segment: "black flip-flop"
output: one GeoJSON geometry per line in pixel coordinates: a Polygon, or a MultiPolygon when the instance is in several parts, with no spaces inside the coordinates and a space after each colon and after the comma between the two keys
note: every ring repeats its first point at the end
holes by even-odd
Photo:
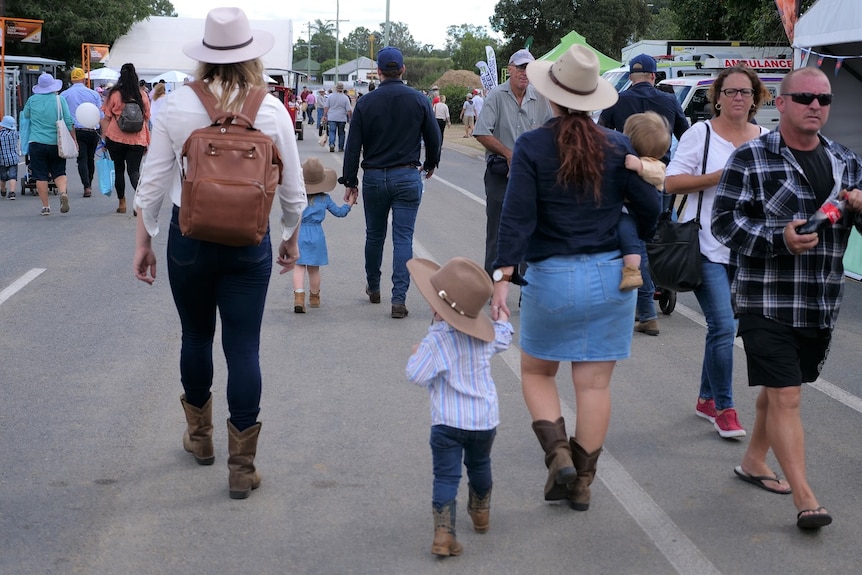
{"type": "Polygon", "coordinates": [[[803,510],[798,513],[797,518],[797,527],[801,529],[807,529],[811,530],[820,528],[828,525],[832,523],[832,517],[828,512],[822,513],[820,512],[826,510],[821,506],[814,509],[803,510]],[[808,515],[802,515],[805,513],[811,513],[808,515]]]}
{"type": "Polygon", "coordinates": [[[783,495],[792,494],[792,490],[788,489],[787,491],[780,490],[767,486],[763,481],[771,481],[780,482],[780,479],[777,474],[773,476],[756,476],[745,473],[740,465],[734,468],[734,473],[742,480],[769,492],[783,495]]]}

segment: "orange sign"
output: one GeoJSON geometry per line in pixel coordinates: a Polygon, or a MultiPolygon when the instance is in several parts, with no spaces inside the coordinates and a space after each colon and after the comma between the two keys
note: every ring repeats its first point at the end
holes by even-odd
{"type": "Polygon", "coordinates": [[[5,39],[12,41],[18,41],[26,43],[41,43],[42,26],[42,22],[32,21],[25,21],[10,19],[6,19],[5,39]]]}
{"type": "Polygon", "coordinates": [[[90,56],[90,60],[96,62],[103,63],[107,61],[109,54],[109,45],[89,45],[90,56]]]}

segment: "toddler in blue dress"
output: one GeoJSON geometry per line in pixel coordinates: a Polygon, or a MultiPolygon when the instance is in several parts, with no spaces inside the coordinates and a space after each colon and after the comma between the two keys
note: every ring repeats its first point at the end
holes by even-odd
{"type": "Polygon", "coordinates": [[[326,192],[332,191],[337,183],[337,175],[334,169],[325,168],[317,158],[312,157],[306,160],[302,165],[308,205],[303,214],[299,232],[299,241],[300,256],[293,270],[294,298],[294,313],[305,313],[305,276],[307,271],[309,282],[309,307],[316,308],[320,306],[320,266],[328,265],[328,252],[322,223],[328,211],[337,217],[345,217],[350,211],[356,200],[352,197],[348,203],[338,207],[326,192]]]}
{"type": "Polygon", "coordinates": [[[455,257],[442,267],[428,260],[415,258],[408,261],[407,266],[415,284],[432,308],[434,320],[422,342],[414,347],[406,368],[407,380],[428,389],[430,395],[432,423],[430,439],[434,475],[432,501],[435,531],[431,552],[440,557],[461,554],[463,548],[456,538],[456,499],[463,459],[469,480],[468,511],[476,533],[488,532],[492,482],[490,452],[499,420],[498,398],[491,374],[491,357],[510,347],[512,327],[502,309],[497,321],[492,323],[483,310],[493,291],[492,282],[483,268],[467,258],[455,257]]]}

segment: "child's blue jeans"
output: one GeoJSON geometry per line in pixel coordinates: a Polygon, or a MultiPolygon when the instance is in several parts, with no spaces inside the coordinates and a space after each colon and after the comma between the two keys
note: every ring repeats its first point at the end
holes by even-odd
{"type": "Polygon", "coordinates": [[[433,506],[438,508],[456,499],[461,476],[461,461],[463,452],[463,462],[467,469],[469,483],[478,496],[483,496],[491,489],[492,481],[490,453],[497,429],[477,431],[464,430],[444,425],[435,425],[431,427],[430,444],[432,451],[434,476],[432,502],[433,506]]]}

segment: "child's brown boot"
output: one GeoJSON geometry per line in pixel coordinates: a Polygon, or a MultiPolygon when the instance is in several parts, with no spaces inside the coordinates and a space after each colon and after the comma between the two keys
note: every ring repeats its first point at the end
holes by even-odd
{"type": "Polygon", "coordinates": [[[472,485],[468,484],[469,491],[468,506],[468,512],[473,522],[474,530],[478,533],[486,533],[489,529],[489,516],[490,510],[491,488],[488,489],[487,493],[483,496],[479,497],[473,489],[472,485]]]}
{"type": "Polygon", "coordinates": [[[439,508],[433,506],[434,522],[435,529],[434,538],[432,545],[432,554],[442,557],[461,555],[463,549],[462,545],[456,540],[455,523],[456,502],[454,500],[445,504],[439,508]]]}
{"type": "Polygon", "coordinates": [[[630,291],[639,288],[643,285],[643,280],[641,274],[640,269],[635,267],[625,266],[622,271],[622,279],[618,289],[621,291],[630,291]]]}
{"type": "Polygon", "coordinates": [[[304,290],[294,290],[294,297],[295,301],[294,312],[297,313],[305,313],[305,294],[304,290]]]}
{"type": "Polygon", "coordinates": [[[312,308],[320,308],[320,292],[315,293],[313,292],[309,292],[309,306],[312,308]]]}

